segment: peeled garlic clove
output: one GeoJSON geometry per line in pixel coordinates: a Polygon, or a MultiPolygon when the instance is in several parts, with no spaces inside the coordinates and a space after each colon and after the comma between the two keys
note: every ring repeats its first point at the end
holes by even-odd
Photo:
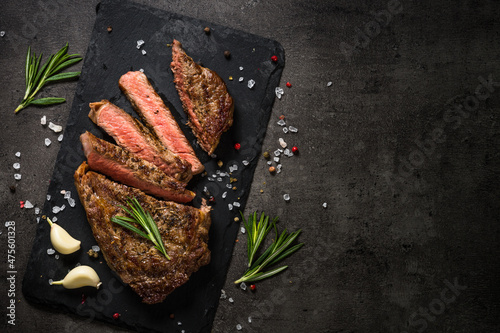
{"type": "Polygon", "coordinates": [[[75,252],[80,249],[81,242],[75,239],[63,228],[57,224],[52,222],[47,216],[47,220],[51,226],[50,236],[51,242],[55,250],[62,254],[70,254],[75,252]]]}
{"type": "Polygon", "coordinates": [[[61,285],[67,289],[74,289],[82,287],[89,286],[94,287],[98,289],[101,284],[100,279],[94,269],[89,266],[81,265],[73,269],[67,274],[63,280],[52,282],[52,285],[61,285]]]}

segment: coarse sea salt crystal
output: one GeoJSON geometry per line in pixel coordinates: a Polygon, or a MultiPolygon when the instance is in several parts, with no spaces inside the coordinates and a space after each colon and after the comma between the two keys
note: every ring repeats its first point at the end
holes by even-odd
{"type": "Polygon", "coordinates": [[[53,284],[53,280],[51,279],[48,280],[49,285],[52,285],[53,284]]]}
{"type": "Polygon", "coordinates": [[[58,206],[54,206],[52,209],[52,213],[55,214],[59,213],[61,210],[62,209],[58,206]]]}
{"type": "Polygon", "coordinates": [[[50,146],[51,142],[52,141],[48,138],[45,138],[45,142],[44,142],[47,147],[50,146]]]}
{"type": "Polygon", "coordinates": [[[228,209],[231,210],[233,210],[233,206],[230,202],[228,205],[228,209]]]}
{"type": "Polygon", "coordinates": [[[47,254],[49,255],[53,255],[55,252],[55,250],[51,248],[47,249],[47,254]]]}
{"type": "Polygon", "coordinates": [[[60,206],[60,211],[62,211],[66,208],[65,204],[64,204],[60,206]]]}
{"type": "Polygon", "coordinates": [[[330,80],[327,84],[327,88],[328,87],[332,86],[333,82],[331,81],[330,80]]]}
{"type": "Polygon", "coordinates": [[[275,156],[273,159],[276,163],[278,163],[280,159],[280,158],[275,156]]]}
{"type": "Polygon", "coordinates": [[[286,124],[284,120],[282,119],[281,119],[276,123],[281,126],[285,126],[286,124]]]}
{"type": "Polygon", "coordinates": [[[249,165],[249,161],[247,160],[243,160],[242,163],[244,166],[248,166],[249,165]]]}
{"type": "Polygon", "coordinates": [[[279,138],[279,143],[282,148],[286,148],[287,147],[287,143],[285,142],[283,138],[279,138]]]}
{"type": "Polygon", "coordinates": [[[255,85],[255,81],[252,79],[249,80],[247,85],[249,89],[252,89],[255,85]]]}
{"type": "Polygon", "coordinates": [[[46,125],[47,122],[45,114],[41,119],[40,121],[41,125],[46,125]]]}
{"type": "Polygon", "coordinates": [[[98,245],[94,245],[93,244],[92,249],[94,252],[99,252],[100,251],[100,247],[98,245]]]}
{"type": "Polygon", "coordinates": [[[232,185],[230,184],[226,184],[226,187],[230,189],[232,188],[232,185]]]}
{"type": "Polygon", "coordinates": [[[267,161],[268,166],[269,165],[272,165],[272,161],[267,161]]]}
{"type": "Polygon", "coordinates": [[[279,163],[276,167],[276,172],[279,173],[282,171],[282,165],[280,164],[279,163]]]}
{"type": "Polygon", "coordinates": [[[69,205],[71,206],[69,207],[75,207],[76,203],[76,202],[73,198],[68,198],[67,200],[69,205]]]}
{"type": "Polygon", "coordinates": [[[241,82],[245,81],[244,80],[244,78],[243,77],[239,77],[238,81],[241,82]]]}
{"type": "Polygon", "coordinates": [[[290,202],[290,195],[287,193],[283,195],[283,199],[288,202],[289,200],[290,202]]]}
{"type": "Polygon", "coordinates": [[[241,227],[240,230],[243,235],[244,233],[245,235],[246,231],[244,227],[241,227]]]}
{"type": "Polygon", "coordinates": [[[35,206],[34,212],[37,216],[40,212],[40,208],[36,207],[35,206]]]}
{"type": "Polygon", "coordinates": [[[227,195],[227,191],[226,191],[222,193],[221,197],[224,199],[225,199],[227,195]]]}
{"type": "Polygon", "coordinates": [[[40,217],[37,217],[36,220],[38,224],[40,221],[40,217]]]}
{"type": "Polygon", "coordinates": [[[17,173],[15,174],[14,175],[14,179],[17,180],[21,180],[22,177],[21,174],[17,173]]]}
{"type": "Polygon", "coordinates": [[[52,219],[52,222],[57,222],[58,220],[58,219],[55,215],[52,219]]]}
{"type": "Polygon", "coordinates": [[[226,299],[227,297],[225,290],[221,289],[221,292],[220,299],[226,299]]]}
{"type": "Polygon", "coordinates": [[[275,93],[278,99],[281,99],[282,95],[284,94],[284,90],[280,87],[276,87],[275,89],[275,93]]]}
{"type": "Polygon", "coordinates": [[[241,65],[239,68],[240,72],[241,71],[244,69],[241,65]]]}
{"type": "Polygon", "coordinates": [[[0,37],[4,37],[6,33],[4,32],[6,31],[0,31],[0,37]]]}
{"type": "Polygon", "coordinates": [[[21,152],[17,152],[16,151],[15,156],[19,158],[20,156],[21,158],[21,152]]]}
{"type": "Polygon", "coordinates": [[[143,49],[144,50],[141,50],[142,55],[146,55],[147,52],[143,49]]]}
{"type": "Polygon", "coordinates": [[[248,319],[248,323],[252,323],[252,317],[249,316],[248,319]]]}
{"type": "Polygon", "coordinates": [[[236,207],[241,207],[241,204],[240,203],[235,201],[234,203],[233,201],[233,206],[236,207]]]}
{"type": "Polygon", "coordinates": [[[61,193],[64,195],[64,199],[67,199],[71,197],[71,191],[64,191],[64,193],[61,193]]]}
{"type": "Polygon", "coordinates": [[[24,208],[29,209],[33,208],[34,207],[32,203],[30,201],[26,200],[24,206],[24,208]]]}
{"type": "Polygon", "coordinates": [[[59,259],[59,255],[57,253],[54,257],[56,260],[59,259]]]}
{"type": "Polygon", "coordinates": [[[288,128],[284,127],[283,126],[283,131],[285,134],[289,132],[288,128]]]}
{"type": "Polygon", "coordinates": [[[240,288],[243,290],[246,290],[247,289],[247,285],[243,282],[240,284],[240,288]]]}
{"type": "Polygon", "coordinates": [[[177,324],[178,326],[182,326],[182,322],[178,321],[177,324]]]}
{"type": "Polygon", "coordinates": [[[57,139],[59,143],[60,142],[63,140],[63,134],[59,135],[57,139]]]}
{"type": "Polygon", "coordinates": [[[140,68],[139,71],[143,73],[144,73],[144,69],[142,68],[140,68]]]}
{"type": "Polygon", "coordinates": [[[276,156],[280,156],[280,154],[284,151],[282,149],[278,149],[274,151],[274,155],[276,156]]]}
{"type": "Polygon", "coordinates": [[[13,168],[16,170],[19,170],[20,168],[20,163],[17,163],[17,162],[13,164],[13,168]]]}
{"type": "Polygon", "coordinates": [[[234,303],[233,297],[232,299],[231,297],[227,300],[231,303],[234,303]]]}
{"type": "Polygon", "coordinates": [[[56,133],[57,133],[61,132],[63,128],[62,127],[62,126],[54,124],[55,123],[50,122],[49,123],[48,127],[53,131],[56,133]]]}
{"type": "Polygon", "coordinates": [[[137,49],[140,49],[143,44],[144,46],[145,41],[144,43],[144,40],[138,40],[137,43],[137,47],[136,45],[137,49]]]}
{"type": "Polygon", "coordinates": [[[294,133],[298,132],[298,129],[292,126],[289,126],[289,131],[294,133]]]}
{"type": "Polygon", "coordinates": [[[222,182],[223,178],[222,180],[222,177],[217,177],[217,181],[220,182],[222,182]]]}
{"type": "Polygon", "coordinates": [[[293,154],[287,147],[284,151],[284,155],[289,156],[287,157],[292,157],[293,155],[293,154]]]}
{"type": "Polygon", "coordinates": [[[238,331],[242,330],[242,325],[241,324],[237,324],[236,327],[236,328],[238,331]]]}
{"type": "Polygon", "coordinates": [[[325,202],[322,204],[323,208],[327,208],[327,202],[325,202]]]}
{"type": "Polygon", "coordinates": [[[51,200],[51,195],[49,194],[47,194],[46,200],[49,201],[51,200]]]}

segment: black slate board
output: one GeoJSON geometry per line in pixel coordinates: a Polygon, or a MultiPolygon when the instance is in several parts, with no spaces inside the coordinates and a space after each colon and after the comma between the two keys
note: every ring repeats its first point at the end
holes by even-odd
{"type": "Polygon", "coordinates": [[[48,192],[51,197],[45,202],[43,213],[50,217],[56,216],[60,225],[76,238],[82,241],[82,250],[69,256],[47,255],[47,249],[51,248],[48,223],[40,221],[23,283],[23,294],[29,301],[83,316],[86,320],[70,324],[67,331],[77,331],[79,326],[95,319],[139,331],[158,332],[210,332],[239,227],[233,220],[244,209],[274,100],[274,89],[278,85],[284,64],[284,51],[277,42],[240,31],[125,1],[105,1],[98,6],[96,22],[83,66],[81,75],[48,192]],[[119,77],[128,71],[143,69],[155,88],[166,101],[206,168],[208,175],[204,177],[197,176],[190,183],[190,188],[198,194],[193,206],[199,207],[205,186],[217,201],[213,206],[209,247],[212,253],[211,263],[197,271],[186,284],[175,291],[161,304],[147,305],[110,270],[103,258],[89,258],[86,251],[96,244],[73,183],[73,173],[84,158],[78,136],[87,130],[100,137],[109,138],[88,119],[88,103],[107,98],[134,116],[137,116],[117,86],[119,77]],[[175,38],[182,42],[186,51],[193,59],[214,70],[224,79],[235,102],[234,126],[223,135],[214,159],[209,157],[198,146],[186,123],[186,118],[174,86],[170,69],[171,49],[166,45],[175,38]],[[59,286],[50,286],[48,281],[61,279],[78,263],[94,267],[103,282],[101,290],[89,288],[67,290],[59,286]],[[230,175],[238,180],[229,186],[229,177],[210,179],[219,170],[227,173],[234,164],[238,168],[230,175]],[[69,190],[77,206],[71,209],[60,190],[69,190]],[[52,207],[66,205],[66,209],[57,214],[52,214],[52,207]],[[228,203],[239,202],[241,206],[229,210],[228,203]],[[256,81],[252,90],[246,86],[249,79],[256,81]],[[232,55],[228,61],[223,54],[228,49],[232,55]],[[146,43],[138,50],[137,41],[142,39],[146,43]],[[211,28],[211,34],[205,34],[202,30],[207,26],[211,28]],[[238,141],[242,148],[237,152],[233,147],[238,141]],[[120,319],[112,319],[113,313],[121,313],[120,319]],[[278,56],[278,63],[271,61],[273,55],[278,56]],[[222,169],[216,164],[219,160],[224,163],[222,169]],[[176,319],[170,319],[169,314],[174,314],[176,319]],[[239,77],[244,77],[244,81],[239,83],[239,77]],[[228,197],[221,198],[225,191],[228,197]]]}

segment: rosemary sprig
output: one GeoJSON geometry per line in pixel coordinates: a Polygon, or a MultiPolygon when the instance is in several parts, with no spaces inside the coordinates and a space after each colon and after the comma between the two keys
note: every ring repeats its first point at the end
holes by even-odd
{"type": "Polygon", "coordinates": [[[131,200],[127,200],[127,203],[130,209],[123,206],[120,207],[131,216],[115,216],[111,218],[111,221],[134,232],[151,241],[160,252],[169,260],[171,260],[167,253],[157,226],[149,212],[145,211],[135,197],[131,200]],[[144,231],[139,229],[130,223],[135,223],[142,227],[144,231]]]}
{"type": "Polygon", "coordinates": [[[50,97],[35,99],[34,98],[38,91],[48,83],[74,78],[79,76],[81,72],[68,72],[58,73],[62,70],[82,60],[82,57],[78,54],[66,54],[69,47],[68,43],[55,54],[51,55],[47,62],[40,68],[40,63],[43,55],[38,56],[34,53],[30,53],[32,48],[28,47],[25,70],[25,74],[26,88],[24,97],[21,103],[15,110],[15,114],[29,105],[51,105],[65,102],[65,98],[50,97]]]}
{"type": "Polygon", "coordinates": [[[272,276],[288,268],[287,265],[276,268],[267,271],[263,271],[266,267],[274,265],[290,255],[302,247],[303,243],[292,245],[294,241],[302,231],[300,229],[289,234],[286,229],[280,235],[276,225],[277,217],[270,222],[269,216],[262,213],[260,219],[257,218],[257,212],[253,212],[246,221],[242,213],[241,214],[247,233],[248,268],[242,277],[234,282],[236,284],[243,282],[255,282],[272,276]],[[257,252],[269,232],[274,227],[276,237],[271,245],[255,260],[257,252]]]}

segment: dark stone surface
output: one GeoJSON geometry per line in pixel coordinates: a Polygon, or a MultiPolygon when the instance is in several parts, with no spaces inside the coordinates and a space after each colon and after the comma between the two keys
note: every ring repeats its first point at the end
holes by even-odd
{"type": "MultiPolygon", "coordinates": [[[[300,154],[292,158],[282,157],[283,173],[271,177],[263,159],[257,167],[246,211],[263,210],[279,218],[290,229],[302,228],[305,247],[288,260],[289,270],[280,276],[257,284],[257,292],[242,291],[231,283],[245,270],[245,238],[239,235],[224,290],[235,302],[221,301],[214,323],[213,332],[234,332],[239,322],[245,331],[264,332],[490,332],[499,331],[499,198],[500,85],[499,4],[495,1],[401,1],[399,8],[390,1],[242,1],[212,2],[182,1],[139,1],[144,4],[253,33],[278,41],[284,47],[287,59],[281,82],[286,95],[275,103],[263,149],[275,151],[280,137],[299,148],[300,154]],[[300,132],[284,134],[276,122],[283,113],[289,125],[297,127],[300,132]],[[281,195],[289,192],[292,200],[286,204],[281,195]],[[284,87],[286,81],[293,83],[291,88],[284,87]]],[[[13,115],[24,89],[24,57],[28,45],[48,55],[68,41],[72,52],[85,54],[90,39],[97,2],[39,1],[2,2],[0,6],[0,30],[7,32],[0,40],[0,66],[2,70],[0,162],[1,208],[4,221],[16,221],[16,327],[7,324],[6,309],[8,297],[0,297],[1,330],[63,332],[76,326],[79,332],[119,332],[123,330],[94,320],[60,313],[27,303],[21,293],[21,285],[37,224],[33,210],[19,209],[20,199],[42,206],[58,150],[57,142],[46,148],[42,142],[46,136],[54,140],[57,136],[38,122],[43,115],[57,124],[66,124],[77,82],[49,86],[42,94],[67,97],[67,104],[45,108],[32,107],[13,115]],[[14,181],[12,163],[21,162],[22,181],[14,181]],[[18,150],[23,154],[19,160],[14,155],[18,150]]],[[[7,295],[7,229],[2,226],[0,249],[4,259],[0,273],[0,294],[7,295]]]]}

